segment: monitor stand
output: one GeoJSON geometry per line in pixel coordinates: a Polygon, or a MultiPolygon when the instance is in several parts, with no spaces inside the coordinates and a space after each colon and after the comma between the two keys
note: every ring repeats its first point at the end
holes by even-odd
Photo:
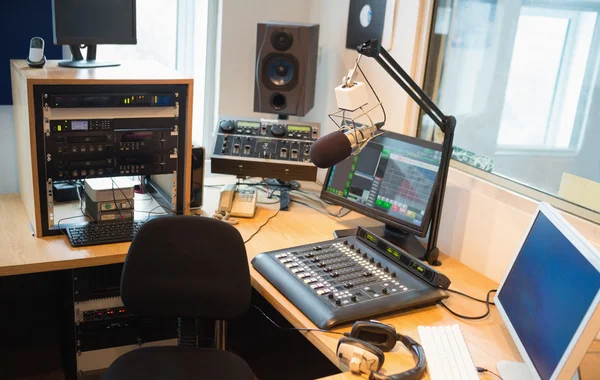
{"type": "MultiPolygon", "coordinates": [[[[499,374],[503,380],[534,380],[530,373],[525,363],[521,362],[507,361],[499,361],[496,366],[499,374]]],[[[571,380],[580,380],[579,371],[576,372],[571,380]]]]}
{"type": "MultiPolygon", "coordinates": [[[[426,248],[414,235],[387,225],[379,225],[374,227],[365,227],[370,231],[402,249],[418,259],[426,262],[426,248]]],[[[345,229],[343,230],[338,230],[334,231],[334,237],[339,238],[356,235],[356,229],[345,229]]],[[[436,265],[440,265],[439,260],[438,262],[429,264],[436,265]]]]}
{"type": "Polygon", "coordinates": [[[86,61],[84,60],[79,45],[69,45],[72,56],[72,61],[61,61],[57,64],[62,67],[79,68],[89,68],[106,67],[110,67],[119,66],[119,63],[111,62],[102,62],[96,61],[96,57],[97,45],[87,45],[86,61]]]}

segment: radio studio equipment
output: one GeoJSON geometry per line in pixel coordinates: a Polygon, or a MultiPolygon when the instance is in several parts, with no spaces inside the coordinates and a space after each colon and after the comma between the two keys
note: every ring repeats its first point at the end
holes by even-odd
{"type": "Polygon", "coordinates": [[[66,342],[67,379],[96,379],[122,354],[140,347],[177,345],[177,318],[168,318],[144,317],[133,314],[124,306],[120,296],[120,282],[123,264],[116,264],[97,267],[74,269],[69,275],[68,286],[72,296],[66,303],[66,313],[69,317],[65,318],[65,331],[69,334],[66,342]]]}
{"type": "MultiPolygon", "coordinates": [[[[446,116],[376,40],[370,40],[357,47],[359,55],[354,67],[343,80],[342,85],[336,88],[336,98],[340,110],[329,115],[331,119],[340,129],[314,142],[309,154],[316,165],[330,168],[326,182],[330,180],[333,168],[338,164],[342,165],[348,157],[356,158],[369,143],[382,136],[383,131],[379,132],[385,123],[385,110],[383,121],[374,122],[369,114],[371,110],[381,105],[380,103],[370,109],[363,108],[367,98],[365,84],[355,81],[356,69],[362,72],[359,65],[360,57],[364,55],[375,59],[385,70],[435,123],[444,133],[444,141],[440,148],[441,156],[436,160],[435,179],[432,193],[427,195],[428,209],[419,211],[430,213],[431,218],[421,218],[418,225],[401,226],[397,231],[387,225],[396,219],[380,213],[374,213],[363,207],[358,211],[386,223],[381,233],[401,246],[413,255],[434,265],[439,265],[437,242],[443,202],[452,150],[452,144],[456,122],[454,116],[446,116]],[[411,234],[416,234],[423,238],[429,230],[428,245],[424,248],[411,234]],[[361,110],[358,117],[347,118],[346,110],[361,110]],[[364,119],[368,120],[368,124],[364,124],[364,119]],[[356,122],[359,117],[363,122],[356,122]]],[[[411,218],[415,210],[408,210],[406,202],[400,203],[393,196],[376,200],[383,203],[389,209],[405,210],[404,215],[411,218]]],[[[335,197],[327,190],[328,184],[324,184],[322,192],[323,199],[356,208],[356,202],[345,202],[344,198],[349,197],[347,192],[342,192],[341,196],[335,197]]],[[[418,143],[418,139],[413,139],[412,145],[424,145],[418,143]]],[[[383,173],[379,173],[375,178],[381,179],[383,173]]],[[[429,149],[438,150],[438,147],[426,147],[429,149]]],[[[352,197],[364,198],[361,194],[352,197]]],[[[349,169],[345,163],[343,170],[349,169]]],[[[426,188],[431,191],[429,184],[426,188]]],[[[424,197],[420,193],[418,198],[424,197]]]]}
{"type": "Polygon", "coordinates": [[[317,169],[310,160],[309,152],[312,145],[320,136],[320,125],[316,123],[272,119],[241,119],[230,117],[221,117],[218,122],[216,133],[215,144],[211,161],[211,172],[241,176],[276,178],[283,181],[296,180],[303,180],[312,181],[316,180],[317,169]]]}
{"type": "Polygon", "coordinates": [[[257,34],[254,91],[254,111],[277,114],[285,118],[289,115],[304,116],[313,108],[314,100],[318,48],[319,24],[302,24],[278,22],[257,23],[257,34]]]}
{"type": "Polygon", "coordinates": [[[88,215],[96,222],[102,222],[120,220],[134,220],[134,184],[126,178],[110,178],[102,178],[86,179],[84,184],[85,196],[85,207],[88,215]]]}
{"type": "Polygon", "coordinates": [[[259,254],[252,261],[252,265],[260,273],[318,327],[324,329],[346,322],[353,321],[393,311],[428,306],[448,297],[445,291],[451,283],[448,278],[431,267],[364,228],[359,227],[356,235],[323,242],[259,254]]]}
{"type": "Polygon", "coordinates": [[[411,337],[397,333],[394,326],[385,324],[375,321],[357,321],[353,326],[351,332],[339,340],[336,355],[343,364],[347,365],[352,373],[360,376],[362,373],[367,374],[369,379],[376,380],[417,380],[422,378],[427,368],[427,362],[423,347],[411,337]],[[412,355],[415,361],[415,367],[401,373],[390,375],[386,375],[379,373],[385,359],[384,353],[393,350],[397,341],[401,342],[412,355]]]}
{"type": "Polygon", "coordinates": [[[370,120],[368,113],[373,109],[365,111],[363,107],[367,104],[367,89],[364,83],[355,81],[360,58],[364,55],[375,59],[394,80],[398,83],[419,106],[441,129],[445,134],[444,142],[448,145],[447,152],[451,154],[452,142],[456,119],[452,116],[446,116],[442,112],[428,96],[412,79],[380,44],[378,40],[370,40],[357,47],[359,54],[354,67],[344,79],[342,84],[335,89],[337,105],[340,110],[330,114],[330,117],[338,127],[338,131],[332,133],[333,137],[324,136],[321,141],[316,142],[311,150],[311,158],[318,167],[330,167],[340,162],[350,155],[359,153],[362,146],[369,142],[384,125],[384,122],[375,123],[371,122],[370,128],[360,124],[355,129],[355,120],[364,115],[370,120]],[[345,112],[353,112],[359,109],[363,111],[358,117],[351,119],[345,118],[345,112]],[[341,118],[341,122],[337,123],[336,118],[341,118]]]}
{"type": "MultiPolygon", "coordinates": [[[[147,85],[123,86],[91,85],[87,86],[35,86],[34,98],[40,105],[36,110],[36,131],[40,188],[42,236],[59,233],[55,211],[54,184],[85,182],[86,194],[92,201],[87,207],[94,219],[105,220],[117,215],[122,219],[131,219],[133,202],[126,201],[128,206],[119,213],[119,209],[111,210],[102,207],[118,207],[122,200],[133,200],[131,189],[121,189],[116,176],[162,177],[168,185],[169,206],[173,212],[182,213],[190,202],[184,202],[183,187],[185,176],[187,85],[147,85]],[[95,200],[94,195],[102,190],[91,187],[95,180],[103,182],[103,188],[109,199],[95,200]],[[112,205],[96,203],[109,201],[112,205]]],[[[68,227],[68,221],[63,221],[60,226],[68,227]]]]}

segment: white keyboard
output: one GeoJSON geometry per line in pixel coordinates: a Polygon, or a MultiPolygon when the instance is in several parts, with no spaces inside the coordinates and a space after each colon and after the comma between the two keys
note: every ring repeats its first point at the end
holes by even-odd
{"type": "Polygon", "coordinates": [[[478,374],[461,331],[459,325],[455,324],[446,326],[419,326],[418,331],[420,338],[421,344],[424,349],[427,361],[428,371],[431,380],[479,380],[478,374]]]}

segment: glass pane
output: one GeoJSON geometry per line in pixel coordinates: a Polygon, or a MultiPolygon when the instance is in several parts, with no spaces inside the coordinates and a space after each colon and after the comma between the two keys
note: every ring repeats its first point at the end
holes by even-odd
{"type": "Polygon", "coordinates": [[[569,22],[568,18],[558,18],[521,15],[519,18],[508,79],[498,138],[498,144],[505,145],[544,145],[562,58],[569,22]]]}
{"type": "Polygon", "coordinates": [[[177,0],[144,0],[136,2],[137,45],[99,45],[97,51],[97,59],[103,61],[144,60],[152,60],[157,61],[173,69],[176,67],[177,18],[177,0]]]}
{"type": "MultiPolygon", "coordinates": [[[[600,85],[598,73],[600,64],[600,26],[598,20],[600,0],[577,2],[565,0],[533,0],[523,1],[497,0],[439,0],[430,45],[425,82],[425,87],[444,112],[457,117],[454,159],[600,212],[598,197],[587,195],[588,189],[600,189],[600,151],[597,147],[600,135],[600,85]]],[[[427,118],[423,118],[419,132],[420,137],[439,139],[441,135],[427,118]]]]}

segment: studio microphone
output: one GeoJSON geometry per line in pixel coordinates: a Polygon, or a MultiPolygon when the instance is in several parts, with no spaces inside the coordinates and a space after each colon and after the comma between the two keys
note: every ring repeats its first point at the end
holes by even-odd
{"type": "Polygon", "coordinates": [[[344,131],[335,131],[320,138],[310,147],[310,159],[318,168],[328,168],[333,166],[350,156],[354,150],[360,147],[375,135],[384,123],[378,123],[375,125],[363,125],[348,129],[344,131]]]}

